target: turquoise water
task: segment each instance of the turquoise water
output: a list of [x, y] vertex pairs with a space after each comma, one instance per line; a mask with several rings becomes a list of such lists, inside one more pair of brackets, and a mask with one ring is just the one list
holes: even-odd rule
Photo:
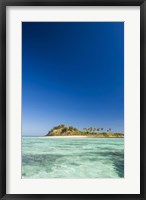
[[45, 138], [22, 137], [22, 178], [120, 178], [124, 177], [124, 139], [120, 138], [65, 138], [51, 138], [43, 139]]

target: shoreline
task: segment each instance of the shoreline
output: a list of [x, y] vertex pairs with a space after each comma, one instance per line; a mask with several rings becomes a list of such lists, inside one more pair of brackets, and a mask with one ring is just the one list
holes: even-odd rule
[[37, 136], [37, 138], [47, 138], [45, 139], [52, 138], [87, 138], [89, 136]]
[[53, 138], [51, 139], [56, 138], [125, 138], [123, 137], [113, 137], [115, 136], [111, 137], [104, 137], [90, 136], [84, 136], [80, 135], [82, 136], [33, 136], [35, 137], [44, 139], [48, 139]]

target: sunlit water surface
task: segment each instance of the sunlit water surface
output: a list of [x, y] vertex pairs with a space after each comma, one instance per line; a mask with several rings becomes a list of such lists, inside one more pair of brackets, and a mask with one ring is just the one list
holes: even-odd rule
[[124, 178], [124, 139], [120, 138], [65, 138], [48, 138], [26, 137], [22, 137], [22, 178]]

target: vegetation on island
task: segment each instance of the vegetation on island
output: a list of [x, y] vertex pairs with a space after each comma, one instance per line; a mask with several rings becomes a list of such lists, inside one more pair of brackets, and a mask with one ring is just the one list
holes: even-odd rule
[[108, 130], [104, 131], [104, 128], [94, 128], [92, 127], [88, 128], [84, 128], [83, 131], [79, 130], [76, 128], [72, 126], [67, 126], [63, 124], [56, 126], [50, 130], [46, 136], [80, 136], [97, 137], [103, 137], [107, 138], [111, 137], [122, 138], [124, 137], [124, 134], [122, 133], [111, 133], [112, 129], [110, 127]]

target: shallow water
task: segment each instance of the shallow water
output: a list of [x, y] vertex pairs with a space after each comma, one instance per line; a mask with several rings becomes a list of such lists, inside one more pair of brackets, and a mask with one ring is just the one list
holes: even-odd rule
[[22, 178], [124, 178], [124, 138], [62, 138], [51, 138], [43, 139], [45, 138], [26, 137], [22, 137]]

